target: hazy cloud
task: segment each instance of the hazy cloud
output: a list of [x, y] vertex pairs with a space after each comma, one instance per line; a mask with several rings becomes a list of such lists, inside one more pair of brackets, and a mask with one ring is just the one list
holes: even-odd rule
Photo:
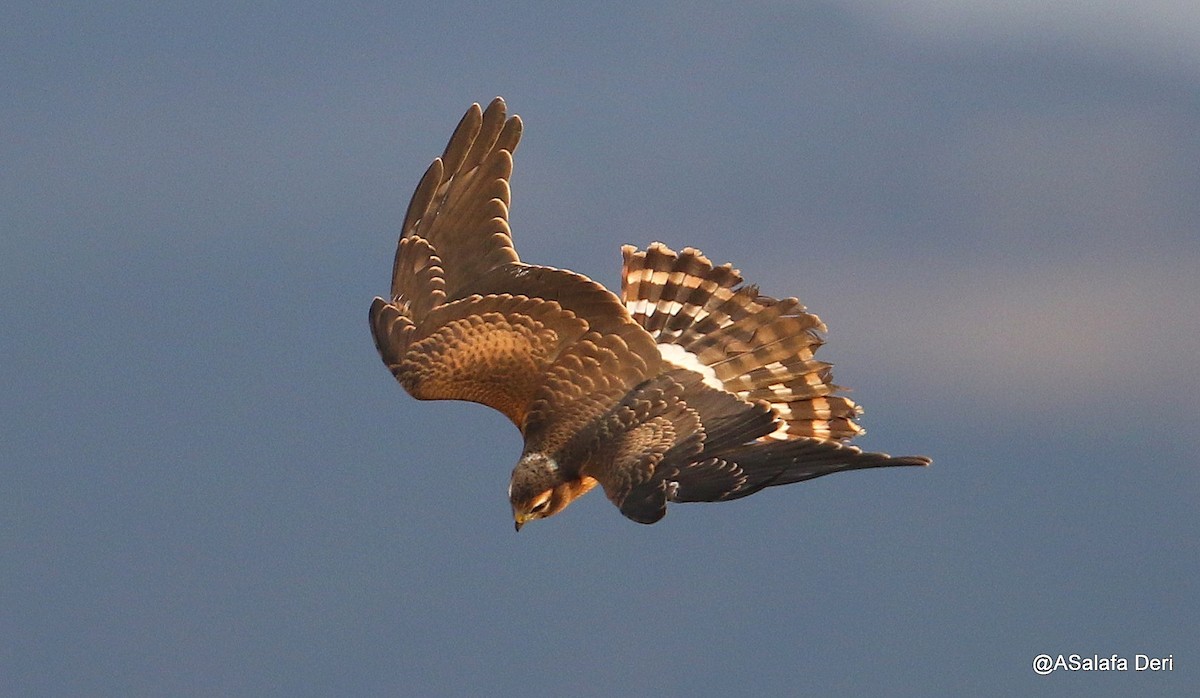
[[998, 2], [968, 2], [960, 0], [917, 0], [902, 3], [889, 0], [848, 0], [847, 6], [856, 9], [861, 17], [891, 30], [918, 37], [927, 42], [967, 45], [978, 41], [1023, 43], [1042, 42], [1062, 43], [1091, 52], [1115, 49], [1165, 66], [1194, 70], [1200, 67], [1200, 5], [1182, 0], [1116, 0], [1049, 2], [1034, 0], [1006, 0]]

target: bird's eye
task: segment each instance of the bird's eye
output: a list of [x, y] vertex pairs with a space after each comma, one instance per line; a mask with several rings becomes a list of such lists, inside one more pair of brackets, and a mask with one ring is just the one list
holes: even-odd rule
[[531, 513], [540, 513], [546, 510], [549, 505], [550, 501], [549, 496], [539, 502], [531, 508]]

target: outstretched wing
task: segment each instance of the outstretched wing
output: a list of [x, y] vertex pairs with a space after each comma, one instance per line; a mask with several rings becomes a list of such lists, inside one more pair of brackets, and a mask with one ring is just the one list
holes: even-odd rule
[[[598, 283], [573, 272], [521, 263], [513, 246], [508, 220], [512, 155], [522, 133], [519, 117], [506, 118], [505, 103], [497, 97], [484, 111], [476, 103], [464, 115], [440, 158], [435, 159], [418, 185], [406, 215], [394, 262], [390, 300], [375, 298], [369, 313], [374, 342], [385, 364], [405, 389], [417, 399], [459, 399], [481, 403], [501, 411], [523, 431], [533, 403], [555, 365], [589, 330], [598, 342], [619, 342], [639, 373], [656, 370], [658, 357], [653, 340], [630, 316], [618, 298]], [[550, 417], [544, 413], [538, 418], [545, 423]]]
[[747, 404], [714, 390], [688, 391], [694, 377], [684, 370], [672, 370], [641, 384], [624, 396], [582, 436], [580, 445], [590, 451], [590, 459], [583, 472], [601, 484], [607, 496], [627, 517], [642, 523], [653, 523], [665, 515], [670, 485], [659, 476], [663, 472], [701, 457], [713, 437], [720, 446], [724, 430], [743, 434], [767, 434], [774, 428], [769, 410]]
[[767, 487], [790, 484], [838, 472], [868, 468], [906, 466], [928, 466], [931, 460], [923, 457], [893, 457], [883, 453], [870, 453], [853, 446], [810, 438], [801, 438], [787, 441], [758, 442], [729, 453], [680, 462], [664, 462], [651, 477], [630, 492], [620, 509], [628, 518], [645, 523], [652, 523], [665, 515], [666, 502], [711, 502], [733, 500], [754, 494]]
[[630, 392], [608, 415], [594, 443], [593, 465], [584, 472], [601, 483], [608, 497], [628, 518], [641, 523], [654, 523], [665, 515], [668, 502], [708, 502], [732, 500], [747, 496], [767, 487], [793, 483], [841, 471], [878, 467], [929, 465], [929, 459], [922, 457], [894, 457], [881, 453], [866, 453], [855, 447], [829, 441], [804, 437], [787, 440], [763, 439], [779, 427], [779, 421], [767, 401], [745, 402], [726, 392], [708, 387], [687, 370], [672, 370]]

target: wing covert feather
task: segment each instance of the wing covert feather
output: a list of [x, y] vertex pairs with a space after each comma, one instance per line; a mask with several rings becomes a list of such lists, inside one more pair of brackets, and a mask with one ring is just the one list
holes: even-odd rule
[[416, 399], [456, 399], [477, 402], [501, 411], [519, 427], [523, 425], [535, 394], [542, 384], [547, 370], [559, 357], [560, 353], [585, 333], [588, 323], [553, 301], [505, 294], [469, 297], [435, 307], [419, 325], [414, 323], [395, 305], [376, 299], [371, 311], [371, 327], [382, 358], [402, 386]]
[[552, 454], [562, 458], [569, 452], [577, 456], [586, 453], [592, 442], [592, 436], [588, 430], [594, 427], [602, 417], [651, 374], [651, 367], [617, 335], [590, 332], [565, 349], [548, 370], [522, 428], [526, 438], [526, 450]]

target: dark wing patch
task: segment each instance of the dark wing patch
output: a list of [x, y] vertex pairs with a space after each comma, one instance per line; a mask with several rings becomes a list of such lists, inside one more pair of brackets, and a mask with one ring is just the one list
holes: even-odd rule
[[887, 454], [864, 452], [857, 447], [822, 440], [801, 438], [785, 441], [755, 443], [716, 459], [709, 459], [687, 464], [670, 471], [663, 471], [660, 477], [675, 483], [673, 501], [686, 502], [703, 502], [732, 500], [751, 495], [767, 487], [795, 483], [838, 472], [878, 467], [927, 466], [931, 460], [924, 457], [893, 457]]
[[[798, 438], [785, 441], [761, 439], [777, 428], [779, 421], [770, 405], [762, 401], [747, 403], [726, 392], [710, 388], [688, 371], [676, 370], [659, 377], [648, 386], [669, 378], [679, 389], [663, 392], [672, 410], [685, 410], [699, 419], [698, 434], [676, 440], [670, 448], [659, 447], [651, 457], [625, 462], [615, 461], [611, 471], [595, 476], [626, 516], [641, 523], [653, 523], [665, 514], [667, 502], [710, 502], [737, 499], [757, 492], [766, 487], [787, 484], [846, 470], [879, 467], [929, 465], [929, 459], [921, 457], [894, 458], [883, 453], [865, 453], [855, 447], [818, 439]], [[643, 387], [636, 392], [642, 396], [650, 389]], [[638, 399], [637, 394], [622, 403]], [[657, 412], [646, 410], [648, 417]], [[625, 486], [614, 495], [617, 486]]]
[[893, 457], [880, 453], [865, 453], [852, 446], [814, 439], [794, 439], [789, 441], [759, 442], [720, 457], [701, 458], [682, 462], [665, 457], [652, 477], [638, 484], [629, 491], [620, 509], [626, 516], [641, 523], [653, 523], [665, 514], [667, 502], [713, 502], [734, 500], [754, 494], [767, 487], [790, 484], [838, 472], [868, 468], [902, 466], [927, 466], [931, 460], [923, 457]]
[[[601, 484], [607, 496], [627, 517], [642, 523], [653, 523], [665, 514], [665, 497], [644, 490], [644, 485], [653, 480], [661, 463], [669, 460], [688, 459], [701, 452], [703, 440], [700, 416], [683, 401], [684, 388], [670, 376], [660, 375], [637, 386], [578, 432], [562, 451], [565, 460], [577, 459], [585, 462], [582, 474], [595, 479]], [[632, 492], [643, 493], [631, 498]]]
[[[751, 404], [703, 384], [696, 373], [679, 369], [664, 373], [635, 387], [599, 418], [593, 419], [573, 440], [567, 454], [587, 457], [584, 473], [600, 482], [607, 496], [628, 518], [641, 523], [652, 523], [662, 518], [679, 485], [678, 478], [663, 475], [677, 473], [681, 466], [695, 463], [699, 458], [737, 450], [776, 428], [776, 420], [766, 403]], [[702, 478], [708, 478], [710, 488], [719, 493], [737, 488], [741, 471], [734, 466], [719, 474], [719, 466], [696, 469], [690, 484], [699, 488]]]
[[637, 458], [609, 456], [598, 459], [595, 477], [604, 487], [607, 495], [625, 516], [640, 523], [654, 523], [665, 515], [668, 501], [674, 500], [681, 484], [678, 474], [682, 467], [690, 465], [688, 484], [694, 492], [705, 486], [716, 497], [741, 485], [745, 481], [739, 468], [715, 456], [739, 449], [774, 430], [778, 424], [766, 403], [747, 403], [730, 394], [704, 385], [696, 374], [685, 370], [672, 370], [641, 387], [621, 402], [636, 419], [618, 420], [609, 438], [619, 445], [646, 426], [668, 419], [674, 428], [671, 441], [658, 444], [658, 448]]
[[746, 402], [727, 392], [714, 389], [701, 382], [697, 374], [684, 370], [676, 369], [668, 373], [685, 388], [684, 401], [699, 414], [704, 433], [704, 454], [708, 456], [719, 455], [740, 448], [773, 432], [778, 426], [778, 421], [768, 403], [762, 401]]

